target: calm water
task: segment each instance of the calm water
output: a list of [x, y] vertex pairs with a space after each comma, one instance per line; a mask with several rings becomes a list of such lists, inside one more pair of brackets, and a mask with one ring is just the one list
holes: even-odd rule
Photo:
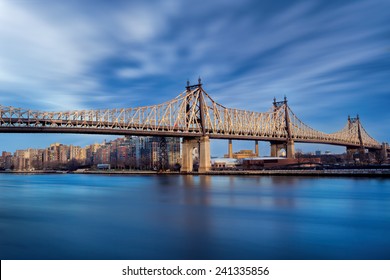
[[94, 175], [14, 175], [0, 174], [0, 259], [390, 259], [390, 180], [382, 179], [320, 178], [212, 176], [116, 176]]

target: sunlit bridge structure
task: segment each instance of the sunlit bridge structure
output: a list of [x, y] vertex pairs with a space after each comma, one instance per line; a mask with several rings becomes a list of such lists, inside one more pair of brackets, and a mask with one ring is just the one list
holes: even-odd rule
[[365, 150], [383, 150], [386, 155], [388, 148], [387, 144], [381, 144], [369, 135], [363, 127], [358, 116], [354, 118], [348, 117], [346, 124], [342, 129], [333, 133], [325, 133], [314, 129], [302, 122], [293, 112], [288, 105], [287, 99], [280, 101], [275, 101], [268, 112], [256, 112], [240, 109], [228, 108], [214, 101], [211, 97], [203, 88], [200, 78], [195, 86], [187, 83], [185, 91], [173, 99], [162, 104], [140, 107], [102, 110], [74, 110], [53, 112], [39, 111], [0, 105], [0, 133], [62, 133], [127, 135], [173, 137], [182, 137], [182, 172], [192, 172], [193, 164], [192, 154], [195, 148], [199, 150], [199, 171], [204, 172], [210, 170], [210, 139], [219, 139], [254, 140], [258, 152], [258, 141], [269, 141], [271, 145], [270, 156], [277, 156], [280, 150], [284, 149], [288, 158], [293, 158], [295, 154], [294, 143], [299, 142], [328, 144], [345, 146], [349, 153]]

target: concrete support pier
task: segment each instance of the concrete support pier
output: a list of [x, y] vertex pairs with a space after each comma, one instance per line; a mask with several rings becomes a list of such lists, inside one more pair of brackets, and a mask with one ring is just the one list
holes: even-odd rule
[[361, 147], [349, 147], [347, 146], [346, 148], [347, 160], [350, 161], [354, 160], [354, 155], [357, 154], [358, 154], [358, 157], [361, 162], [367, 160], [367, 157], [365, 149]]
[[206, 172], [210, 170], [211, 169], [211, 165], [210, 146], [210, 141], [208, 136], [204, 136], [200, 137], [200, 148], [199, 155], [200, 153], [199, 164], [199, 172]]
[[182, 161], [181, 172], [193, 172], [193, 151], [197, 148], [199, 152], [199, 172], [208, 172], [211, 168], [210, 145], [210, 141], [208, 136], [203, 136], [201, 137], [184, 137], [182, 143]]
[[287, 142], [280, 142], [274, 141], [270, 142], [271, 146], [271, 151], [270, 156], [272, 157], [276, 157], [280, 156], [279, 154], [280, 150], [285, 149], [287, 158], [295, 158], [295, 147], [294, 142], [291, 138], [290, 140], [287, 140]]
[[287, 142], [286, 146], [287, 146], [286, 150], [286, 154], [287, 158], [291, 158], [291, 159], [295, 158], [295, 148], [294, 141], [291, 139], [290, 138]]
[[389, 147], [388, 143], [382, 143], [382, 149], [381, 151], [383, 159], [386, 162], [388, 159], [388, 151]]
[[280, 150], [285, 148], [283, 144], [284, 143], [276, 142], [270, 142], [271, 149], [270, 154], [271, 157], [277, 157], [279, 156], [279, 152]]
[[354, 153], [355, 155], [358, 151], [358, 148], [354, 147], [346, 147], [347, 160], [353, 160]]
[[193, 168], [193, 153], [194, 149], [199, 147], [199, 144], [198, 139], [194, 138], [183, 137], [182, 146], [182, 161], [181, 172], [192, 172]]

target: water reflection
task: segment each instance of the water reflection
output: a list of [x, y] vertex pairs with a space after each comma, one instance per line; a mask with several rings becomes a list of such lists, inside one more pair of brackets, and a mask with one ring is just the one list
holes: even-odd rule
[[282, 186], [287, 187], [285, 186], [291, 187], [295, 186], [303, 179], [295, 176], [273, 176], [271, 177], [270, 177], [273, 186]]
[[16, 176], [1, 174], [0, 179], [0, 259], [7, 259], [386, 259], [390, 258], [390, 180], [358, 180], [346, 178], [323, 178], [252, 176], [109, 176], [69, 175]]

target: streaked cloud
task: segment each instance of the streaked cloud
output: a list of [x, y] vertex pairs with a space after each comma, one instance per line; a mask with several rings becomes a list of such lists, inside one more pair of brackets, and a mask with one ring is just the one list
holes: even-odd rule
[[[13, 1], [1, 0], [0, 5], [0, 104], [52, 110], [84, 108], [129, 107], [162, 102], [174, 97], [184, 89], [186, 79], [194, 81], [201, 75], [207, 91], [219, 102], [227, 106], [262, 111], [269, 109], [273, 97], [281, 98], [286, 94], [295, 113], [311, 126], [326, 131], [333, 131], [343, 125], [348, 114], [360, 113], [367, 127], [378, 127], [377, 120], [390, 117], [385, 105], [389, 100], [390, 80], [389, 33], [390, 3], [384, 0], [336, 1], [203, 1], [199, 2], [174, 0], [170, 1], [68, 1], [64, 2], [40, 0], [30, 1]], [[384, 124], [380, 130], [373, 130], [372, 135], [379, 139], [389, 139], [389, 124]]]

